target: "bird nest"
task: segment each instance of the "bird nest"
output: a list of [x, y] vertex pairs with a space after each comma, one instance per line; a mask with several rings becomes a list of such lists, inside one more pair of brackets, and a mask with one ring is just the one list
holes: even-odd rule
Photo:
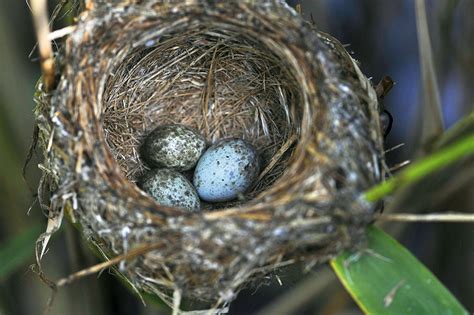
[[[282, 265], [302, 261], [310, 266], [325, 261], [342, 250], [363, 244], [362, 230], [372, 221], [376, 206], [364, 201], [360, 194], [383, 178], [383, 151], [377, 99], [372, 86], [340, 43], [328, 35], [316, 30], [281, 1], [228, 1], [224, 2], [186, 1], [171, 4], [149, 1], [98, 2], [79, 16], [73, 32], [67, 37], [57, 59], [61, 71], [53, 91], [38, 90], [36, 116], [45, 159], [39, 194], [50, 218], [61, 218], [64, 212], [81, 227], [83, 235], [107, 260], [148, 246], [148, 250], [121, 262], [117, 269], [137, 290], [154, 293], [170, 304], [181, 296], [222, 305], [232, 300], [243, 287]], [[140, 156], [140, 146], [146, 134], [158, 126], [175, 122], [200, 130], [210, 144], [221, 138], [240, 137], [254, 144], [263, 159], [262, 172], [250, 191], [240, 200], [214, 207], [208, 206], [198, 213], [188, 213], [179, 209], [161, 206], [134, 184], [147, 168]]]

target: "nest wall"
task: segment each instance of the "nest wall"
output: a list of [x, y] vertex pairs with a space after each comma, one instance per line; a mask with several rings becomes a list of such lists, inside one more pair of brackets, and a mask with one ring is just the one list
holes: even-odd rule
[[[39, 195], [50, 217], [61, 217], [64, 211], [81, 226], [84, 236], [107, 258], [126, 253], [144, 244], [154, 244], [154, 250], [120, 264], [118, 270], [135, 288], [156, 294], [171, 305], [173, 293], [219, 304], [226, 304], [248, 283], [283, 265], [301, 260], [310, 265], [325, 261], [342, 250], [361, 244], [363, 228], [372, 221], [376, 206], [365, 202], [360, 194], [383, 177], [383, 153], [377, 99], [372, 86], [340, 43], [306, 23], [281, 1], [178, 1], [173, 4], [151, 1], [99, 2], [79, 16], [75, 30], [67, 39], [58, 57], [60, 68], [57, 86], [49, 92], [38, 90], [36, 116], [45, 157]], [[245, 200], [229, 204], [222, 209], [209, 209], [196, 214], [161, 206], [139, 189], [134, 182], [147, 167], [141, 162], [138, 148], [145, 134], [157, 126], [166, 123], [182, 123], [199, 129], [210, 143], [220, 138], [232, 136], [243, 137], [256, 145], [264, 160], [263, 173]]]

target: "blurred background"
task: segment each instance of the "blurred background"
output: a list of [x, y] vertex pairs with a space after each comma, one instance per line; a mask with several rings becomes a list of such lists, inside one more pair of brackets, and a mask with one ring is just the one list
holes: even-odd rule
[[[46, 226], [46, 217], [35, 202], [35, 193], [39, 178], [38, 164], [42, 160], [39, 152], [26, 171], [26, 183], [22, 177], [22, 169], [33, 133], [34, 88], [40, 74], [38, 58], [28, 2], [15, 0], [0, 0], [0, 314], [37, 314], [43, 312], [51, 292], [29, 268], [34, 261], [33, 248], [35, 239]], [[413, 0], [384, 1], [370, 0], [305, 0], [287, 2], [291, 5], [301, 4], [304, 18], [313, 20], [319, 29], [329, 33], [341, 41], [359, 62], [364, 73], [376, 83], [385, 75], [390, 75], [397, 84], [385, 99], [384, 104], [394, 117], [394, 126], [386, 141], [386, 149], [404, 142], [402, 147], [387, 154], [388, 164], [393, 165], [413, 158], [418, 144], [419, 127], [424, 118], [420, 110], [420, 69], [414, 4]], [[474, 0], [433, 0], [427, 2], [427, 12], [445, 123], [447, 128], [474, 109]], [[278, 313], [282, 305], [291, 306], [287, 314], [362, 314], [326, 265], [302, 275], [300, 265], [281, 270], [267, 279], [269, 283], [243, 291], [231, 306], [230, 314]], [[391, 223], [386, 229], [413, 252], [451, 291], [470, 311], [474, 312], [474, 230], [472, 224], [420, 223]], [[105, 272], [98, 277], [91, 276], [59, 290], [50, 314], [167, 314], [160, 306], [149, 302], [147, 307], [112, 275]], [[97, 262], [70, 225], [66, 223], [50, 242], [49, 251], [43, 260], [43, 268], [48, 277], [55, 280]], [[400, 212], [474, 211], [474, 184], [471, 179], [465, 187], [454, 190], [448, 197], [428, 205], [423, 209], [395, 209]], [[50, 11], [61, 0], [49, 0]], [[65, 21], [59, 18], [53, 29], [60, 28]], [[12, 254], [19, 258], [17, 262], [11, 262]]]

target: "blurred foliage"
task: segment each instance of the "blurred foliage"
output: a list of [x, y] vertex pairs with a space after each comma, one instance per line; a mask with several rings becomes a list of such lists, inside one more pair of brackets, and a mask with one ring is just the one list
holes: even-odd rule
[[43, 227], [37, 224], [16, 235], [10, 240], [0, 245], [0, 280], [6, 279], [10, 274], [28, 263], [32, 263], [32, 258], [34, 255], [34, 248], [36, 240], [42, 231]]

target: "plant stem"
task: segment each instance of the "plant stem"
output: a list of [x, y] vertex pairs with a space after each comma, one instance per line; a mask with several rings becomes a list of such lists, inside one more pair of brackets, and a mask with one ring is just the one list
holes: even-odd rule
[[419, 214], [398, 213], [396, 214], [385, 214], [380, 216], [377, 220], [395, 222], [393, 221], [404, 222], [441, 222], [464, 223], [474, 223], [474, 214], [470, 213], [441, 213]]
[[398, 175], [387, 180], [365, 192], [364, 197], [371, 202], [375, 202], [387, 195], [390, 194], [401, 187], [419, 180], [433, 172], [442, 168], [464, 157], [474, 153], [474, 135], [470, 135], [439, 151], [431, 155], [420, 161], [414, 163]]

